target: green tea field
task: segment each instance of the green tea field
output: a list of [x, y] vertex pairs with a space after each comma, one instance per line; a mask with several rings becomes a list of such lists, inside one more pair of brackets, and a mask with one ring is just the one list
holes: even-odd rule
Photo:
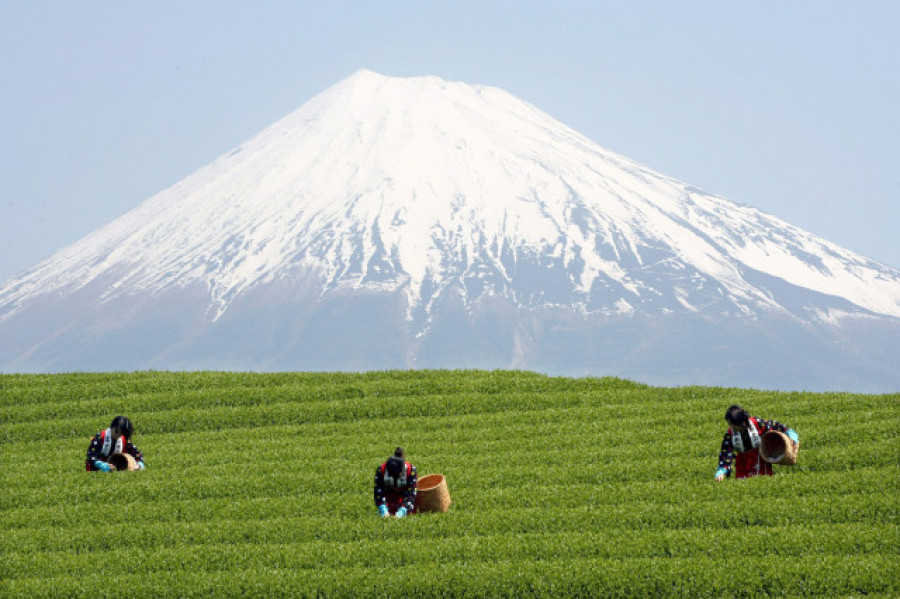
[[[419, 597], [562, 596], [621, 597], [900, 596], [900, 396], [783, 392], [696, 387], [656, 388], [612, 378], [556, 378], [519, 371], [393, 371], [362, 374], [132, 373], [0, 376], [0, 597], [279, 597], [414, 596]], [[714, 481], [726, 407], [734, 402], [754, 415], [783, 422], [799, 432], [801, 445], [798, 465], [777, 467], [775, 477]], [[449, 512], [420, 514], [403, 519], [379, 519], [372, 497], [374, 470], [400, 444], [421, 475], [443, 473], [453, 502]], [[144, 472], [86, 473], [84, 461], [89, 439], [119, 413], [130, 417], [148, 468]]]

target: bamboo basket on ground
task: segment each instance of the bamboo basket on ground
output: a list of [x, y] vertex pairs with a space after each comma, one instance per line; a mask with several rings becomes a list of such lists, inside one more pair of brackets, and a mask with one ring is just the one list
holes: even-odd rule
[[793, 465], [796, 463], [799, 444], [795, 445], [791, 439], [785, 434], [778, 431], [770, 430], [763, 435], [760, 450], [761, 457], [768, 463], [782, 465]]
[[114, 466], [117, 471], [137, 471], [137, 463], [132, 455], [124, 453], [115, 453], [108, 459], [109, 463]]
[[446, 512], [451, 504], [451, 500], [446, 481], [444, 476], [440, 474], [430, 474], [419, 479], [417, 487], [418, 491], [418, 511], [423, 512]]

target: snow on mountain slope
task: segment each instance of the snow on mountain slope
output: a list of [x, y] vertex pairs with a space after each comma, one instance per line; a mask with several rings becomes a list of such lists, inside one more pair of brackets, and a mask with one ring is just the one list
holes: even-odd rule
[[101, 301], [202, 283], [209, 293], [208, 319], [216, 321], [243, 292], [309, 268], [326, 281], [322, 292], [339, 287], [404, 290], [407, 318], [427, 327], [434, 299], [455, 284], [472, 300], [474, 294], [500, 295], [526, 306], [561, 304], [600, 314], [715, 309], [751, 315], [760, 311], [789, 311], [801, 317], [831, 317], [834, 313], [811, 306], [803, 313], [781, 304], [770, 287], [759, 282], [758, 274], [839, 299], [871, 313], [900, 318], [900, 272], [846, 250], [758, 210], [690, 187], [609, 151], [501, 89], [448, 82], [434, 77], [390, 78], [363, 70], [331, 87], [245, 143], [0, 288], [0, 322], [43, 294], [67, 294], [92, 282], [105, 281]]

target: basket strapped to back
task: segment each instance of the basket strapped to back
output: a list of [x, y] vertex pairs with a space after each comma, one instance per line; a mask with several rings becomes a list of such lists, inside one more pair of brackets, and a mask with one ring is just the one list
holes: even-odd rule
[[132, 455], [125, 453], [116, 453], [109, 457], [109, 463], [115, 467], [117, 471], [133, 471], [137, 470], [137, 463]]
[[761, 456], [765, 461], [773, 464], [786, 465], [795, 465], [797, 457], [798, 444], [794, 444], [792, 440], [785, 434], [779, 431], [769, 430], [763, 436], [761, 446], [759, 450]]

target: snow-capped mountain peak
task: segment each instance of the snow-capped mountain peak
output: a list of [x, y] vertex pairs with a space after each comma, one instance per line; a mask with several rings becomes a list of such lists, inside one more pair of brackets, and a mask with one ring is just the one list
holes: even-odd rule
[[[409, 319], [429, 302], [422, 288], [437, 292], [451, 283], [476, 278], [489, 281], [491, 292], [515, 295], [527, 303], [559, 301], [607, 312], [637, 309], [649, 298], [673, 294], [681, 305], [699, 310], [706, 301], [697, 292], [712, 285], [743, 308], [779, 306], [770, 293], [745, 278], [748, 269], [832, 296], [877, 313], [900, 316], [900, 279], [895, 272], [752, 208], [694, 189], [605, 149], [528, 104], [499, 89], [444, 81], [436, 77], [390, 78], [363, 70], [341, 81], [245, 143], [7, 285], [4, 299], [17, 303], [34, 293], [80, 286], [109, 274], [105, 297], [203, 281], [210, 293], [210, 318], [219, 318], [236, 295], [301, 265], [320, 269], [331, 286], [405, 287]], [[522, 293], [516, 286], [523, 266], [558, 273], [552, 292]], [[660, 288], [658, 276], [669, 282]]]

